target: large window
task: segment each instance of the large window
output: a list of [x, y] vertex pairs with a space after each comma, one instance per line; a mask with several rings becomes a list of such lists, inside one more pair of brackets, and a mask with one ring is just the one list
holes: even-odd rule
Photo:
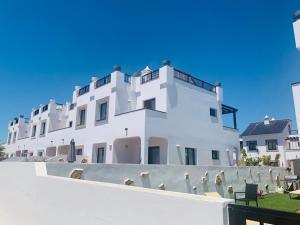
[[85, 125], [86, 119], [86, 109], [81, 109], [79, 112], [79, 124], [77, 125], [81, 125], [79, 126], [84, 125]]
[[196, 165], [196, 150], [193, 148], [185, 148], [185, 164], [188, 165]]
[[45, 121], [41, 123], [40, 134], [41, 136], [45, 135], [46, 131], [46, 122]]
[[276, 139], [271, 139], [273, 140], [266, 140], [266, 144], [267, 150], [273, 151], [278, 149], [277, 148], [278, 143]]
[[100, 113], [100, 121], [106, 120], [107, 118], [107, 102], [100, 104], [100, 111], [99, 109]]
[[155, 110], [156, 106], [156, 101], [154, 97], [153, 99], [145, 100], [144, 103], [144, 108], [147, 109]]
[[213, 108], [210, 108], [210, 116], [215, 117], [217, 117], [217, 110]]
[[219, 160], [219, 151], [215, 150], [212, 150], [212, 159], [215, 160]]
[[248, 147], [248, 151], [257, 151], [257, 141], [247, 141], [246, 143]]
[[33, 125], [32, 130], [31, 137], [35, 137], [36, 135], [36, 127], [37, 129], [36, 125]]

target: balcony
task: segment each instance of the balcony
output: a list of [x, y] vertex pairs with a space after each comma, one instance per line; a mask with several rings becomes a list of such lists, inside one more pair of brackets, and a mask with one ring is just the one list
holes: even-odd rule
[[111, 75], [107, 75], [109, 76], [106, 76], [97, 80], [95, 86], [95, 88], [98, 88], [107, 84], [111, 82]]
[[174, 69], [174, 77], [185, 82], [189, 83], [193, 85], [201, 88], [214, 93], [216, 92], [216, 86], [199, 79], [192, 76], [191, 75], [176, 69]]
[[131, 83], [131, 76], [127, 74], [124, 74], [124, 82], [127, 83]]
[[155, 70], [151, 72], [142, 76], [141, 77], [141, 84], [143, 84], [159, 78], [159, 70]]

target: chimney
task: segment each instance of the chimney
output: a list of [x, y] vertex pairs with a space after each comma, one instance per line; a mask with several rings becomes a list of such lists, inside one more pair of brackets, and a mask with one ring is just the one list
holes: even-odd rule
[[269, 125], [270, 123], [270, 119], [268, 115], [267, 114], [264, 118], [264, 125]]

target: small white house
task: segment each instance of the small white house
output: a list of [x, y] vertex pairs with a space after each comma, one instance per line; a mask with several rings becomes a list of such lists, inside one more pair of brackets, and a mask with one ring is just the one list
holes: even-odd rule
[[270, 119], [267, 115], [262, 122], [251, 123], [241, 135], [243, 142], [243, 146], [246, 151], [247, 156], [254, 157], [261, 157], [264, 155], [271, 155], [271, 160], [275, 160], [276, 154], [280, 155], [279, 162], [280, 160], [280, 166], [289, 166], [289, 160], [299, 158], [300, 154], [299, 138], [295, 131], [291, 130], [291, 120], [287, 119], [280, 120]]
[[[223, 104], [223, 90], [220, 84], [214, 85], [201, 80], [171, 66], [169, 61], [165, 61], [161, 68], [152, 71], [149, 67], [132, 76], [122, 73], [120, 66], [115, 67], [112, 73], [100, 78], [92, 77], [90, 83], [82, 87], [76, 86], [73, 95], [71, 103], [59, 104], [53, 100], [32, 110], [30, 118], [26, 120], [22, 115], [9, 122], [6, 150], [10, 156], [42, 156], [56, 160], [60, 158], [65, 159], [68, 152], [71, 139], [75, 139], [77, 155], [77, 160], [86, 159], [90, 162], [97, 163], [167, 164], [208, 165], [233, 165], [239, 154], [239, 137], [236, 122], [236, 115], [237, 109]], [[223, 114], [232, 114], [233, 120], [232, 127], [223, 127]]]

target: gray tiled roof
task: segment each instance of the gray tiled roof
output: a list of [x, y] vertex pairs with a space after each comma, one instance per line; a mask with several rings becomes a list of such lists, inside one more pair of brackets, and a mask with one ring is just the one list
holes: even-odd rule
[[262, 122], [251, 123], [247, 128], [241, 135], [242, 136], [258, 135], [265, 134], [281, 133], [288, 124], [290, 120], [286, 119], [282, 120], [276, 120], [270, 121], [270, 124], [266, 125]]

